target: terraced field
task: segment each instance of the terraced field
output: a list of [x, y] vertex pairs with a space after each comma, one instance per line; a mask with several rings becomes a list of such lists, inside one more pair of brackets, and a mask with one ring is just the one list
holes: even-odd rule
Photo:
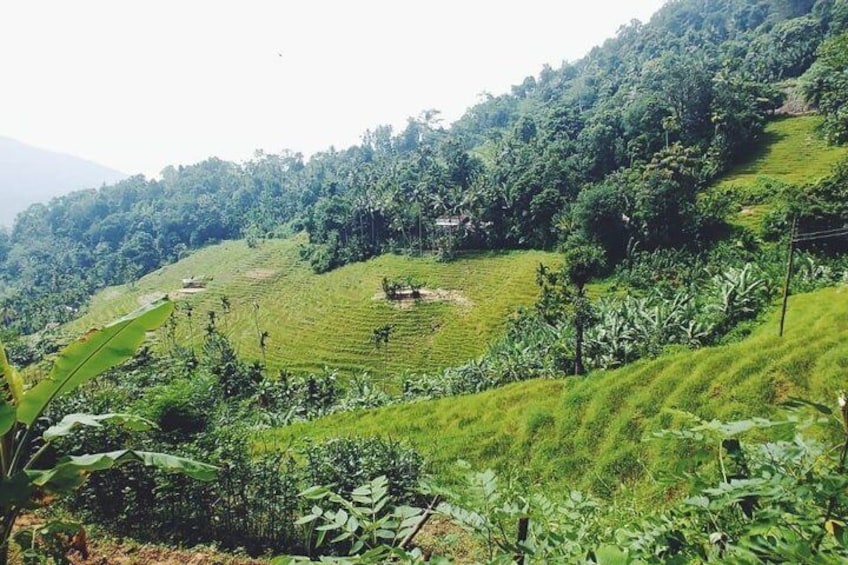
[[586, 377], [524, 382], [481, 394], [342, 414], [269, 432], [263, 439], [270, 445], [297, 445], [303, 441], [339, 435], [381, 435], [407, 440], [425, 455], [437, 475], [450, 479], [456, 460], [468, 460], [476, 469], [494, 468], [552, 488], [589, 489], [604, 496], [618, 491], [623, 483], [647, 491], [663, 491], [656, 481], [688, 449], [686, 445], [642, 441], [651, 431], [683, 425], [682, 410], [704, 419], [730, 419], [769, 414], [788, 396], [800, 396], [834, 406], [838, 392], [848, 388], [848, 287], [837, 287], [791, 298], [785, 337], [777, 337], [777, 311], [750, 337], [738, 343], [695, 351], [681, 351], [612, 371], [596, 371]]
[[822, 121], [818, 115], [779, 118], [766, 124], [761, 145], [753, 154], [749, 160], [735, 167], [719, 181], [719, 186], [739, 186], [755, 184], [759, 178], [769, 178], [792, 184], [802, 184], [814, 181], [828, 174], [833, 166], [842, 158], [848, 155], [848, 148], [828, 146], [817, 133], [816, 129]]
[[[131, 286], [107, 288], [92, 299], [88, 313], [67, 328], [73, 336], [115, 318], [156, 297], [167, 293], [183, 305], [177, 316], [177, 339], [199, 343], [211, 309], [216, 311], [217, 326], [235, 341], [243, 357], [260, 359], [259, 332], [268, 330], [267, 363], [272, 370], [315, 371], [327, 366], [347, 372], [369, 371], [376, 379], [408, 370], [427, 371], [457, 364], [483, 353], [487, 343], [503, 329], [506, 318], [515, 307], [532, 303], [536, 298], [535, 270], [540, 262], [556, 263], [556, 254], [530, 251], [468, 254], [448, 264], [432, 259], [388, 255], [316, 276], [297, 253], [302, 236], [287, 240], [267, 242], [252, 250], [242, 241], [229, 242], [203, 249], [183, 260], [144, 277]], [[398, 303], [385, 301], [381, 289], [381, 278], [409, 276], [422, 280], [434, 294], [427, 300]], [[394, 326], [387, 349], [376, 350], [370, 339], [374, 329], [387, 324]], [[181, 280], [190, 277], [207, 280], [206, 289], [189, 293], [182, 290]], [[225, 296], [230, 302], [230, 312], [225, 314], [222, 301]], [[190, 324], [185, 307], [187, 303], [193, 307]]]
[[774, 182], [798, 185], [808, 184], [828, 175], [835, 164], [848, 155], [848, 148], [828, 146], [815, 131], [822, 119], [818, 116], [798, 116], [781, 118], [770, 122], [766, 125], [761, 145], [755, 150], [750, 159], [734, 168], [713, 186], [718, 190], [728, 189], [741, 192], [744, 199], [748, 199], [736, 221], [740, 225], [758, 231], [766, 214], [773, 208], [772, 200], [776, 193]]

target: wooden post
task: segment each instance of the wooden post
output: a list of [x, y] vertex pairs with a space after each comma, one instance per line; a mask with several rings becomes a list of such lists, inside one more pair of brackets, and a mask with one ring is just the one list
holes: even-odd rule
[[435, 512], [436, 507], [441, 503], [441, 496], [437, 495], [432, 501], [424, 512], [421, 518], [417, 524], [403, 540], [400, 545], [401, 548], [406, 550], [410, 548], [413, 540], [420, 531]]
[[783, 292], [782, 307], [779, 328], [779, 337], [783, 337], [785, 319], [789, 293], [789, 288], [794, 255], [797, 226], [797, 217], [794, 217], [789, 242], [787, 265], [785, 276]]
[[529, 517], [520, 517], [518, 523], [518, 534], [517, 545], [519, 548], [519, 553], [516, 554], [515, 561], [520, 565], [524, 565], [526, 556], [520, 549], [521, 544], [525, 543], [528, 535]]

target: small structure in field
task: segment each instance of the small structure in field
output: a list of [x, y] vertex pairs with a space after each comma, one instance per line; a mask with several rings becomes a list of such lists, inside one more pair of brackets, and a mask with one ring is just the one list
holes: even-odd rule
[[190, 277], [188, 278], [182, 278], [182, 289], [205, 289], [207, 281], [201, 278]]
[[457, 215], [455, 216], [443, 216], [436, 218], [435, 223], [437, 227], [446, 229], [452, 231], [457, 229], [469, 221], [468, 216], [462, 215]]

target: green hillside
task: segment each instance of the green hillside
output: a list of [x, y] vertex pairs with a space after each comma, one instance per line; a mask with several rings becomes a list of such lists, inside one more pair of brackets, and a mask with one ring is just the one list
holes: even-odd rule
[[384, 435], [408, 440], [432, 462], [434, 472], [450, 477], [451, 464], [458, 459], [469, 461], [475, 468], [521, 469], [521, 476], [550, 487], [584, 488], [606, 495], [616, 490], [621, 481], [648, 479], [679, 455], [667, 452], [668, 445], [641, 442], [646, 433], [680, 423], [679, 409], [706, 419], [728, 419], [766, 414], [787, 396], [800, 396], [834, 404], [838, 392], [848, 385], [848, 286], [793, 297], [789, 307], [786, 336], [777, 338], [777, 312], [751, 336], [740, 343], [694, 351], [681, 351], [612, 371], [597, 371], [584, 378], [524, 382], [477, 395], [415, 403], [356, 413], [346, 413], [273, 431], [266, 438], [277, 446], [337, 435]]
[[828, 174], [833, 166], [848, 153], [848, 148], [829, 146], [816, 131], [822, 121], [821, 117], [814, 115], [777, 118], [766, 125], [761, 146], [754, 151], [750, 159], [736, 166], [720, 180], [719, 186], [743, 186], [755, 184], [758, 179], [766, 177], [787, 183], [802, 184], [815, 181]]
[[762, 141], [748, 160], [736, 166], [717, 182], [714, 190], [731, 190], [739, 195], [743, 208], [737, 219], [739, 224], [758, 230], [764, 216], [771, 208], [771, 202], [776, 193], [775, 186], [781, 184], [803, 185], [814, 182], [828, 175], [835, 164], [848, 155], [848, 148], [828, 145], [816, 131], [822, 121], [821, 117], [811, 115], [775, 119], [766, 125]]
[[[319, 370], [325, 366], [348, 371], [369, 370], [373, 375], [396, 374], [404, 370], [427, 371], [458, 364], [483, 353], [488, 342], [501, 330], [508, 314], [519, 305], [532, 303], [536, 298], [535, 270], [539, 263], [556, 261], [556, 254], [541, 252], [499, 252], [468, 254], [446, 264], [433, 259], [387, 255], [362, 263], [354, 264], [317, 276], [298, 255], [303, 236], [286, 240], [268, 240], [252, 250], [242, 241], [233, 241], [206, 248], [185, 259], [144, 276], [133, 285], [107, 288], [92, 299], [88, 313], [66, 328], [72, 335], [106, 322], [166, 292], [181, 303], [193, 305], [191, 328], [184, 309], [178, 316], [177, 340], [195, 339], [198, 344], [210, 310], [216, 310], [218, 327], [235, 342], [244, 358], [261, 358], [257, 328], [269, 332], [267, 358], [270, 369]], [[386, 302], [381, 289], [382, 277], [401, 277], [409, 275], [419, 278], [432, 293], [425, 301]], [[387, 324], [393, 325], [387, 355], [376, 351], [371, 341], [373, 329]], [[189, 293], [182, 289], [182, 279], [191, 277], [206, 280], [206, 289]], [[229, 315], [223, 312], [222, 297], [227, 297], [231, 306]]]

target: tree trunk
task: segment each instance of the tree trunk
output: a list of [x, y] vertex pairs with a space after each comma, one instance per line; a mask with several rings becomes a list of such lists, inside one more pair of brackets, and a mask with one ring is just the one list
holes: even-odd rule
[[8, 560], [9, 548], [11, 537], [11, 528], [17, 515], [10, 512], [8, 508], [2, 508], [0, 511], [0, 565], [7, 565]]
[[584, 336], [584, 325], [580, 315], [578, 314], [575, 321], [575, 349], [574, 372], [575, 375], [580, 375], [584, 373], [583, 358], [582, 360], [583, 354], [582, 355]]
[[575, 350], [574, 375], [581, 375], [585, 372], [583, 362], [583, 354], [584, 334], [587, 312], [587, 305], [584, 291], [584, 287], [581, 285], [577, 287], [577, 297], [575, 301]]

